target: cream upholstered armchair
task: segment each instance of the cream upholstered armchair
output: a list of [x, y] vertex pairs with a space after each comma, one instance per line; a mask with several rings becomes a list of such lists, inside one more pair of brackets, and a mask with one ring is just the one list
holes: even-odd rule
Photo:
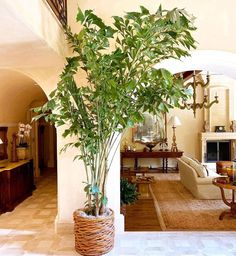
[[[215, 172], [211, 170], [207, 170], [203, 165], [196, 160], [185, 156], [180, 157], [182, 158], [177, 159], [180, 174], [180, 178], [181, 182], [194, 196], [195, 197], [199, 199], [221, 199], [221, 193], [219, 188], [212, 184], [212, 182], [213, 178], [220, 177], [220, 175]], [[230, 189], [225, 191], [225, 195], [228, 199], [229, 198], [231, 197], [231, 193]]]

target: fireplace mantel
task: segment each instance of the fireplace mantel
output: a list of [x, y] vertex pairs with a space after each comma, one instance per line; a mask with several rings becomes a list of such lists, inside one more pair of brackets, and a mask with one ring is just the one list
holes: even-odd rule
[[201, 138], [202, 142], [204, 140], [236, 140], [236, 132], [207, 132], [205, 133], [201, 133]]
[[206, 142], [209, 141], [213, 141], [230, 140], [231, 142], [231, 158], [233, 159], [235, 155], [236, 136], [236, 132], [208, 132], [204, 133], [200, 133], [201, 145], [201, 162], [205, 162], [206, 157]]

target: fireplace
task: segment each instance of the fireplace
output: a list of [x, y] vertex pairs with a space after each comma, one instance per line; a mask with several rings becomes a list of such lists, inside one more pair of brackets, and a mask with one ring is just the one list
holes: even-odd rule
[[201, 162], [206, 163], [214, 163], [218, 161], [231, 161], [231, 160], [236, 158], [236, 132], [206, 132], [200, 134], [201, 144]]
[[206, 162], [210, 162], [225, 161], [230, 161], [231, 159], [231, 141], [223, 141], [219, 140], [221, 141], [207, 141], [206, 144]]

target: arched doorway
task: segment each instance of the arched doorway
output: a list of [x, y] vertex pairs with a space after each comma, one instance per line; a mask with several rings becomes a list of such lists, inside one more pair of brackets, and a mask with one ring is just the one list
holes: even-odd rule
[[[39, 106], [47, 101], [47, 97], [42, 88], [30, 77], [17, 71], [9, 69], [0, 69], [0, 126], [8, 128], [7, 136], [8, 144], [8, 149], [7, 147], [9, 161], [12, 161], [12, 135], [18, 132], [18, 123], [30, 124], [32, 128], [30, 136], [30, 155], [33, 159], [34, 165], [34, 173], [36, 177], [40, 176], [42, 174], [41, 170], [46, 167], [52, 168], [56, 168], [56, 131], [54, 127], [49, 125], [42, 121], [32, 123], [32, 118], [35, 114], [33, 113], [32, 108]], [[45, 127], [43, 135], [39, 139], [40, 129], [40, 125]], [[39, 164], [39, 158], [41, 158], [41, 167]], [[18, 144], [18, 138], [16, 143]]]

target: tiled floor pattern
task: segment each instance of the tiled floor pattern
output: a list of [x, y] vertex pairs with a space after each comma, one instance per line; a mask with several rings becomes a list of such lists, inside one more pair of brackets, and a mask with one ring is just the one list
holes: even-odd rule
[[[34, 256], [57, 255], [63, 256], [70, 255], [78, 255], [74, 250], [74, 242], [73, 235], [66, 234], [64, 235], [58, 235], [54, 234], [54, 221], [56, 213], [56, 182], [55, 175], [51, 175], [37, 183], [37, 187], [32, 196], [27, 199], [12, 212], [4, 214], [0, 216], [0, 256], [6, 256], [10, 255], [15, 256], [21, 255], [28, 256]], [[120, 256], [179, 256], [207, 256], [209, 255], [220, 256], [226, 255], [231, 256], [236, 256], [236, 233], [230, 232], [153, 232], [147, 233], [143, 232], [128, 232], [116, 236], [115, 249], [107, 255]]]

